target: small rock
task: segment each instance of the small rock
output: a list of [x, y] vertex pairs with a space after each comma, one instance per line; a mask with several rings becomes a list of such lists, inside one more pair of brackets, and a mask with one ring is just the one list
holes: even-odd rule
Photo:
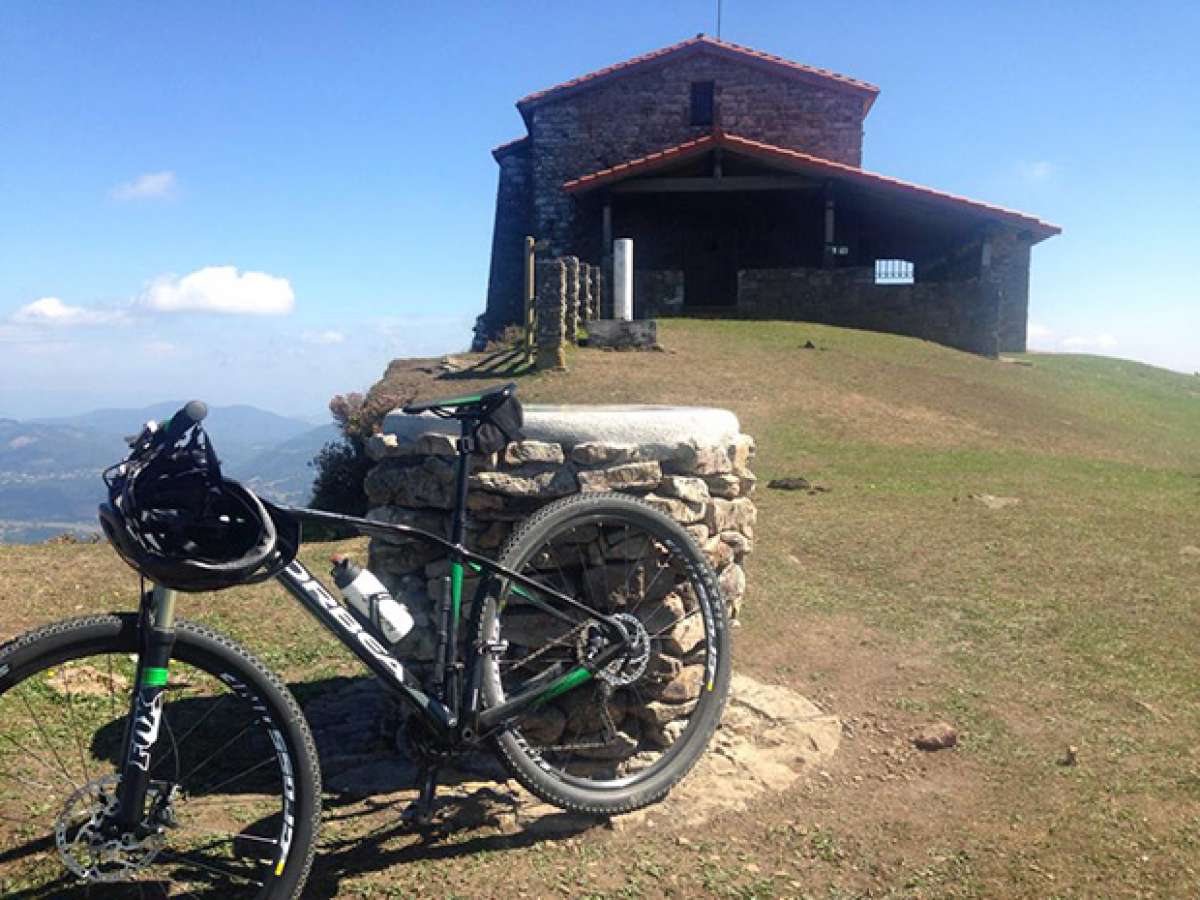
[[643, 497], [644, 501], [658, 509], [682, 524], [691, 524], [699, 522], [705, 519], [706, 505], [701, 503], [693, 503], [675, 498], [664, 497], [654, 494], [649, 494]]
[[743, 497], [733, 500], [717, 498], [711, 501], [707, 508], [707, 517], [706, 522], [711, 532], [738, 531], [749, 536], [752, 532], [752, 528], [757, 519], [757, 510], [751, 501]]
[[584, 442], [575, 446], [571, 452], [571, 460], [579, 464], [588, 466], [601, 465], [613, 465], [636, 461], [640, 458], [638, 446], [631, 444], [609, 444], [597, 442]]
[[412, 445], [413, 453], [417, 455], [427, 455], [453, 458], [457, 456], [457, 439], [451, 435], [438, 432], [429, 432], [419, 436]]
[[679, 674], [660, 688], [658, 699], [668, 704], [683, 704], [696, 700], [704, 683], [705, 669], [704, 665], [694, 665], [681, 668]]
[[968, 497], [982, 504], [989, 509], [996, 510], [1002, 509], [1020, 503], [1019, 498], [1009, 497], [1001, 497], [988, 494], [970, 494]]
[[955, 728], [946, 722], [939, 722], [924, 727], [913, 737], [912, 742], [918, 749], [926, 751], [933, 751], [952, 748], [957, 745], [958, 736]]
[[662, 495], [676, 498], [695, 503], [706, 503], [710, 496], [708, 488], [704, 480], [696, 477], [673, 476], [664, 477], [658, 489]]
[[578, 473], [578, 481], [583, 492], [621, 490], [646, 490], [655, 488], [663, 478], [659, 462], [650, 461], [621, 464], [603, 469], [583, 470]]
[[733, 469], [733, 463], [725, 447], [702, 446], [692, 443], [681, 445], [675, 463], [677, 470], [704, 476], [730, 473]]
[[773, 479], [768, 482], [768, 487], [772, 489], [783, 490], [809, 490], [811, 486], [810, 482], [806, 479], [802, 477], [786, 477], [782, 478]]
[[718, 581], [723, 596], [727, 604], [731, 606], [738, 606], [746, 589], [746, 578], [743, 570], [738, 564], [732, 563], [723, 569], [720, 573]]
[[372, 434], [366, 442], [366, 450], [368, 455], [372, 460], [379, 461], [391, 455], [397, 454], [399, 446], [397, 436], [389, 434]]
[[491, 472], [487, 471], [471, 476], [471, 486], [486, 491], [521, 498], [549, 498], [567, 495], [576, 492], [578, 485], [575, 473], [571, 466], [564, 466], [555, 469], [527, 474], [516, 472]]
[[739, 434], [732, 445], [728, 449], [728, 455], [732, 465], [734, 474], [739, 475], [750, 474], [749, 466], [756, 454], [756, 443], [750, 435]]
[[1066, 748], [1064, 756], [1058, 760], [1058, 765], [1066, 767], [1075, 767], [1078, 763], [1078, 759], [1079, 747], [1071, 745]]
[[720, 539], [719, 535], [714, 535], [701, 547], [714, 571], [719, 571], [734, 561], [735, 554], [732, 547]]
[[720, 533], [720, 537], [723, 542], [731, 546], [736, 556], [750, 555], [753, 550], [753, 542], [742, 533], [735, 531], [724, 531]]
[[504, 452], [505, 463], [511, 466], [521, 465], [527, 463], [544, 463], [558, 465], [564, 463], [564, 456], [562, 448], [559, 444], [532, 440], [526, 440], [509, 443]]
[[738, 476], [731, 474], [717, 474], [702, 477], [711, 495], [728, 499], [732, 499], [738, 496], [740, 492], [742, 479]]

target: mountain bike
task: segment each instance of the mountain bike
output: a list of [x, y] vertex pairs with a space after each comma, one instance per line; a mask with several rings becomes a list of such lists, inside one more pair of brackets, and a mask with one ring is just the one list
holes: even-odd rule
[[[628, 812], [660, 800], [697, 762], [719, 722], [731, 681], [727, 614], [711, 565], [683, 527], [635, 497], [610, 493], [572, 495], [540, 508], [520, 524], [495, 560], [465, 546], [471, 452], [515, 390], [512, 384], [477, 394], [409, 406], [404, 411], [457, 420], [454, 509], [448, 537], [412, 526], [300, 508], [269, 507], [280, 523], [304, 522], [340, 525], [383, 540], [414, 540], [439, 546], [450, 563], [447, 588], [436, 601], [436, 654], [431, 674], [425, 679], [295, 557], [274, 575], [281, 586], [409, 708], [408, 741], [420, 759], [419, 796], [403, 814], [416, 828], [431, 819], [440, 771], [457, 755], [489, 748], [523, 787], [562, 809], [606, 816]], [[0, 646], [0, 894], [9, 897], [122, 896], [297, 897], [312, 866], [321, 808], [321, 780], [313, 738], [301, 708], [281, 680], [241, 644], [206, 626], [175, 616], [187, 594], [144, 582], [138, 609], [47, 624]], [[142, 450], [204, 417], [191, 403], [163, 428], [142, 430]]]

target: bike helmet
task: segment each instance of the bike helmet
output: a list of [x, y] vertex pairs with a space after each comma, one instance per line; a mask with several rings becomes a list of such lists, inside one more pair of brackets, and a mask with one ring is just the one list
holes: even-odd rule
[[133, 442], [129, 457], [104, 473], [109, 499], [98, 511], [103, 531], [121, 557], [150, 581], [180, 591], [210, 591], [261, 581], [274, 576], [294, 559], [300, 539], [298, 522], [281, 510], [263, 501], [236, 481], [223, 477], [210, 440], [199, 424], [208, 410], [196, 401], [179, 412], [161, 430], [150, 425]]

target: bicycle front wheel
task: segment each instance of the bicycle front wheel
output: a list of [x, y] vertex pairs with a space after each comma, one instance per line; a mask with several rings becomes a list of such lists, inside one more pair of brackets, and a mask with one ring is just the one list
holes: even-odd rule
[[[319, 812], [319, 778], [311, 735], [291, 694], [265, 667], [235, 642], [201, 626], [180, 620], [153, 751], [146, 763], [150, 780], [144, 822], [133, 834], [109, 835], [100, 824], [115, 808], [139, 642], [136, 615], [105, 615], [55, 623], [25, 634], [0, 649], [0, 895], [34, 898], [99, 897], [252, 897], [261, 900], [298, 897], [312, 860]], [[148, 728], [141, 718], [132, 727]]]
[[583, 494], [559, 500], [535, 513], [513, 536], [501, 555], [501, 564], [574, 599], [600, 614], [615, 618], [628, 637], [625, 652], [601, 666], [589, 665], [608, 641], [595, 618], [544, 593], [510, 583], [483, 609], [483, 640], [493, 648], [484, 666], [484, 701], [493, 707], [564, 670], [588, 670], [572, 688], [556, 690], [500, 733], [494, 741], [502, 761], [522, 784], [546, 801], [570, 810], [601, 814], [625, 813], [660, 800], [694, 766], [718, 725], [728, 692], [731, 669], [727, 615], [713, 569], [684, 528], [643, 501], [620, 494]]

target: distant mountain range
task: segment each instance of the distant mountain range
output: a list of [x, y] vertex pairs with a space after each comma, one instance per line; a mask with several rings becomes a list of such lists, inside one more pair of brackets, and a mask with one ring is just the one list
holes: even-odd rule
[[[138, 409], [102, 409], [74, 416], [21, 421], [0, 418], [0, 543], [33, 542], [67, 531], [96, 532], [96, 505], [106, 498], [100, 472], [126, 455], [124, 436], [137, 432], [147, 420], [163, 421], [183, 405], [184, 401], [172, 401]], [[250, 406], [212, 407], [205, 424], [227, 475], [238, 479], [264, 497], [294, 504], [309, 500], [314, 472], [307, 464], [325, 444], [339, 437], [334, 424], [314, 426], [311, 421], [283, 416]]]

